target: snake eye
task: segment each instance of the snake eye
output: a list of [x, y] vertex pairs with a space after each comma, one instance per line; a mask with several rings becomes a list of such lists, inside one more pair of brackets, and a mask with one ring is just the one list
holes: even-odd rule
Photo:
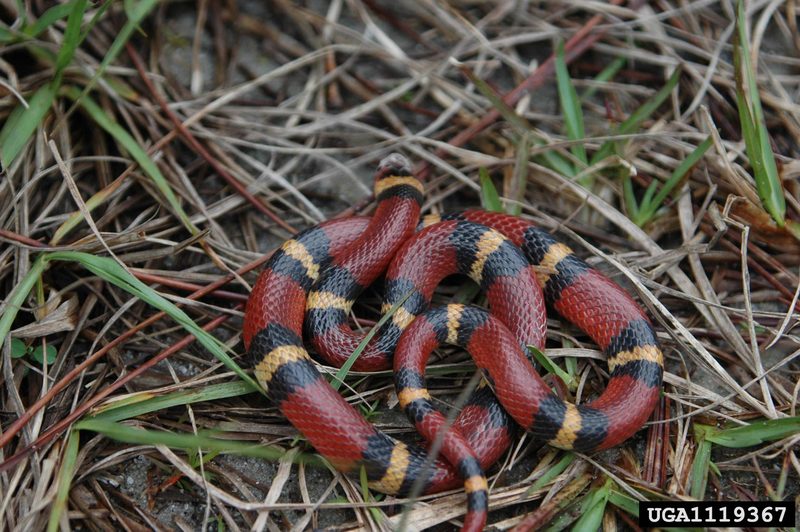
[[391, 176], [404, 176], [411, 175], [411, 163], [406, 157], [398, 153], [392, 153], [381, 160], [378, 165], [375, 178], [378, 180]]

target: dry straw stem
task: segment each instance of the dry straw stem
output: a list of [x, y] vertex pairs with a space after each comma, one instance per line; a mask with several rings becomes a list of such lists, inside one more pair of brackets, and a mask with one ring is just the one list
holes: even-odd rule
[[[277, 409], [227, 369], [166, 313], [156, 311], [117, 277], [70, 262], [46, 262], [44, 253], [73, 258], [79, 252], [114, 263], [223, 342], [240, 366], [250, 369], [240, 343], [241, 306], [266, 256], [292, 233], [328, 218], [371, 213], [371, 170], [384, 155], [397, 150], [416, 160], [426, 183], [425, 213], [479, 206], [480, 194], [558, 234], [592, 264], [625, 286], [651, 312], [667, 357], [663, 403], [646, 429], [618, 449], [588, 457], [565, 455], [518, 434], [511, 451], [490, 471], [490, 524], [502, 530], [573, 526], [583, 511], [582, 525], [634, 524], [637, 499], [686, 499], [705, 485], [704, 498], [786, 499], [800, 494], [796, 421], [799, 395], [800, 247], [763, 211], [739, 120], [733, 48], [737, 14], [735, 2], [388, 2], [340, 0], [317, 4], [289, 2], [99, 3], [71, 0], [41, 11], [39, 3], [0, 2], [0, 286], [0, 330], [7, 332], [0, 354], [0, 529], [17, 530], [69, 527], [105, 530], [158, 528], [256, 530], [324, 528], [387, 530], [403, 522], [413, 527], [456, 527], [465, 511], [463, 490], [406, 500], [366, 492], [357, 477], [344, 477], [321, 462]], [[787, 222], [800, 220], [800, 121], [796, 3], [752, 0], [743, 4], [756, 85], [777, 167]], [[584, 403], [601, 392], [608, 375], [600, 351], [579, 332], [552, 314], [548, 324], [548, 354], [571, 385], [554, 387]], [[396, 410], [391, 375], [349, 372], [340, 392], [384, 431], [413, 440], [411, 427]], [[443, 408], [452, 407], [475, 368], [463, 352], [442, 349], [428, 373], [433, 396]], [[358, 323], [367, 328], [379, 320], [377, 291], [369, 290], [357, 308]], [[710, 137], [708, 150], [659, 196], [683, 161]], [[470, 292], [447, 285], [436, 296], [437, 305]], [[630, 208], [659, 198], [647, 220]], [[32, 354], [55, 348], [56, 360], [44, 366]], [[565, 63], [556, 79], [557, 43], [565, 43]], [[500, 197], [488, 196], [479, 174], [487, 175]]]

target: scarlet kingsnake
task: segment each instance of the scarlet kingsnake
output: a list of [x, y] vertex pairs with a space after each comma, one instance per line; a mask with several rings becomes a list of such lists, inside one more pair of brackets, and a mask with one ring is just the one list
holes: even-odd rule
[[[371, 219], [356, 217], [322, 223], [285, 242], [268, 262], [251, 293], [245, 313], [244, 342], [255, 364], [255, 376], [286, 417], [335, 468], [347, 473], [364, 467], [372, 488], [388, 494], [406, 495], [419, 479], [423, 493], [435, 493], [464, 483], [469, 503], [463, 529], [480, 530], [485, 524], [488, 505], [487, 483], [483, 473], [510, 445], [512, 424], [506, 412], [535, 437], [557, 447], [589, 452], [620, 444], [642, 426], [653, 410], [660, 392], [664, 360], [651, 322], [624, 290], [576, 256], [570, 248], [521, 218], [484, 211], [469, 211], [444, 217], [426, 217], [416, 233], [424, 186], [411, 175], [409, 162], [395, 153], [380, 162], [375, 181], [376, 211]], [[386, 369], [394, 362], [396, 386], [400, 404], [426, 439], [442, 438], [441, 457], [426, 465], [426, 449], [400, 442], [375, 429], [328, 384], [303, 346], [302, 329], [320, 356], [339, 367], [364, 337], [348, 328], [347, 317], [357, 296], [386, 271], [383, 311], [400, 306], [370, 342], [352, 368], [363, 371]], [[610, 379], [604, 394], [585, 406], [568, 404], [551, 392], [524, 354], [528, 344], [543, 350], [545, 337], [545, 303], [592, 338], [608, 356]], [[504, 408], [500, 408], [486, 386], [479, 387], [446, 433], [445, 418], [435, 409], [424, 383], [424, 366], [430, 352], [443, 341], [467, 348]], [[489, 301], [490, 314], [475, 307], [455, 305], [426, 310], [438, 283], [452, 273], [467, 274], [481, 286]]]

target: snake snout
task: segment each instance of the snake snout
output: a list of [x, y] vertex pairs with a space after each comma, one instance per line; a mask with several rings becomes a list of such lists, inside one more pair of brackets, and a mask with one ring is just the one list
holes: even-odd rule
[[407, 158], [399, 153], [391, 153], [379, 162], [376, 174], [376, 181], [390, 176], [402, 176], [411, 174], [411, 163]]

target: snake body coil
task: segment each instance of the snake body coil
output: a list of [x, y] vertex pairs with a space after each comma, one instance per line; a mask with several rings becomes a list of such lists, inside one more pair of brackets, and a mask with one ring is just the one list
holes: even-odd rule
[[[364, 467], [373, 490], [402, 496], [419, 484], [423, 493], [433, 493], [464, 484], [469, 503], [463, 529], [480, 530], [486, 522], [488, 495], [484, 472], [509, 446], [514, 427], [508, 415], [535, 437], [557, 447], [588, 452], [620, 444], [643, 425], [656, 405], [662, 381], [662, 354], [648, 317], [621, 288], [577, 257], [568, 247], [521, 218], [482, 211], [469, 211], [444, 217], [425, 217], [422, 230], [416, 233], [423, 190], [403, 156], [392, 155], [380, 162], [374, 187], [378, 206], [372, 219], [357, 217], [321, 223], [285, 243], [270, 259], [253, 289], [245, 313], [244, 342], [254, 361], [256, 378], [286, 417], [334, 467], [346, 473]], [[357, 296], [386, 270], [383, 311], [399, 306], [370, 342], [352, 367], [364, 371], [394, 368], [399, 402], [426, 440], [442, 439], [441, 457], [428, 465], [426, 449], [400, 442], [375, 429], [326, 382], [303, 345], [303, 329], [317, 352], [331, 364], [340, 366], [363, 339], [347, 326], [347, 316]], [[543, 350], [545, 337], [545, 303], [592, 338], [607, 355], [611, 378], [604, 393], [588, 405], [573, 406], [553, 394], [524, 355], [527, 344]], [[486, 376], [503, 408], [485, 385], [479, 385], [450, 428], [432, 403], [424, 382], [424, 366], [431, 351], [442, 342], [466, 347]], [[456, 272], [471, 276], [488, 297], [490, 313], [477, 308], [454, 305], [427, 310], [434, 290], [443, 278]]]

